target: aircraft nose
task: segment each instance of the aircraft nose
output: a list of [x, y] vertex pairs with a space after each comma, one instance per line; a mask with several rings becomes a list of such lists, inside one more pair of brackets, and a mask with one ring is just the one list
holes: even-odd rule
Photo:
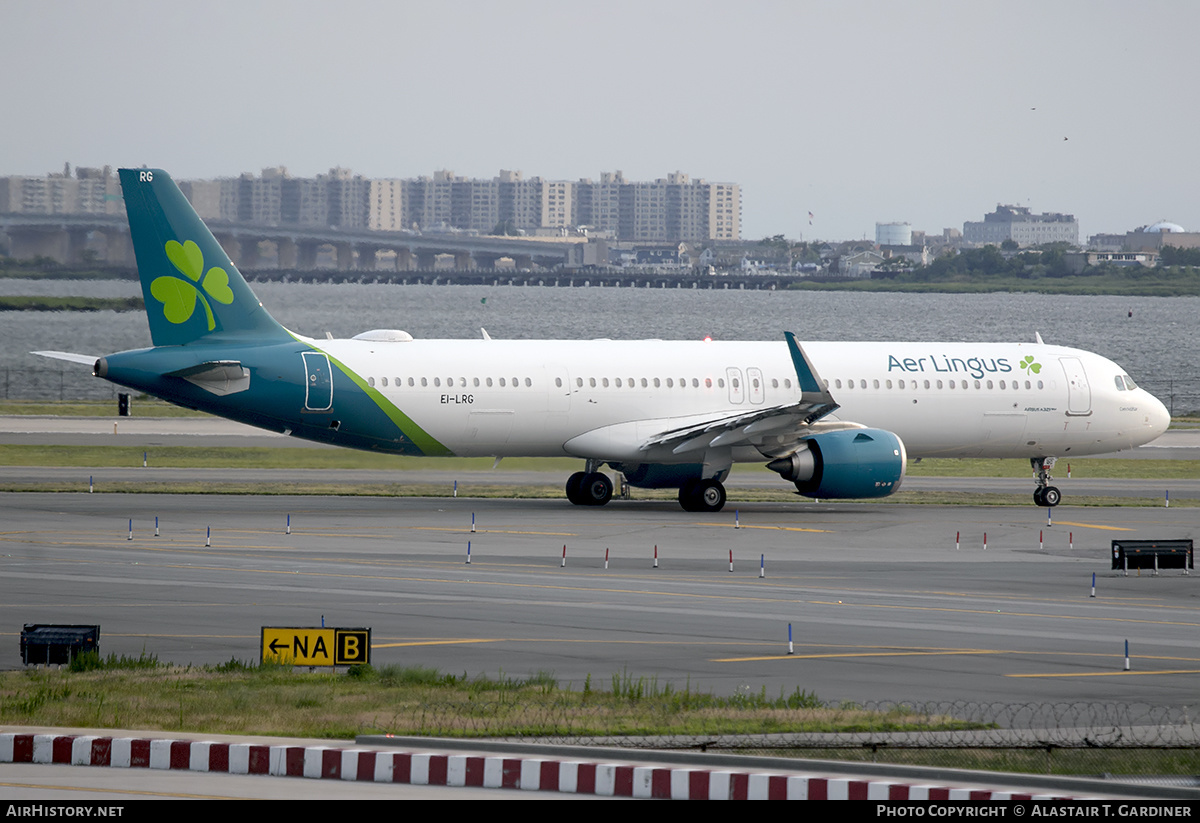
[[1165, 405], [1155, 397], [1149, 396], [1149, 402], [1150, 409], [1147, 417], [1148, 427], [1154, 431], [1156, 436], [1160, 435], [1168, 429], [1171, 421], [1171, 417], [1170, 413]]

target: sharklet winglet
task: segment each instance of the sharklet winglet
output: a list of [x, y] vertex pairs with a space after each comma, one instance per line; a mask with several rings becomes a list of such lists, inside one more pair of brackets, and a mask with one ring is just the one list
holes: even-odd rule
[[837, 410], [840, 406], [828, 391], [812, 363], [791, 332], [785, 332], [785, 337], [797, 376], [803, 399], [815, 405], [814, 409], [805, 419], [805, 423], [809, 425]]

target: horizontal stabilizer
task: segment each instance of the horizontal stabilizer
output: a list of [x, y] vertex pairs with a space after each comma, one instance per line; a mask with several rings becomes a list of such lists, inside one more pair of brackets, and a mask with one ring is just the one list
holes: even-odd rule
[[45, 357], [92, 366], [97, 360], [99, 356], [57, 351], [36, 351], [31, 354]]
[[168, 373], [167, 375], [181, 378], [215, 395], [223, 396], [244, 391], [250, 388], [250, 372], [237, 361], [211, 361]]

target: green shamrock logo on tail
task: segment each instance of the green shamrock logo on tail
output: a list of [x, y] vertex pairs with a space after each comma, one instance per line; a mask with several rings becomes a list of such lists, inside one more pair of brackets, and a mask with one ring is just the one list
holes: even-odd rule
[[[229, 286], [228, 273], [217, 266], [204, 271], [203, 253], [194, 241], [189, 240], [182, 244], [172, 239], [165, 244], [166, 255], [177, 270], [185, 276], [187, 280], [174, 276], [161, 276], [152, 281], [150, 290], [152, 295], [162, 303], [165, 319], [174, 324], [183, 324], [194, 314], [197, 299], [203, 306], [206, 314], [208, 330], [212, 331], [216, 328], [213, 313], [205, 294], [224, 305], [233, 304], [234, 295]], [[200, 283], [199, 290], [195, 284]]]
[[1020, 362], [1019, 367], [1025, 370], [1026, 374], [1039, 374], [1041, 369], [1041, 364], [1035, 362], [1033, 356], [1027, 356]]

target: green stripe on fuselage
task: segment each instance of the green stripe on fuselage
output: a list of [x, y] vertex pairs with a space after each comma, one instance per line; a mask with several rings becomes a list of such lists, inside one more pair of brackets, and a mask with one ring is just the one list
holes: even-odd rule
[[424, 430], [379, 391], [368, 385], [364, 379], [335, 357], [306, 341], [300, 341], [329, 357], [330, 361], [376, 404], [408, 439], [426, 456], [453, 456], [453, 452]]

